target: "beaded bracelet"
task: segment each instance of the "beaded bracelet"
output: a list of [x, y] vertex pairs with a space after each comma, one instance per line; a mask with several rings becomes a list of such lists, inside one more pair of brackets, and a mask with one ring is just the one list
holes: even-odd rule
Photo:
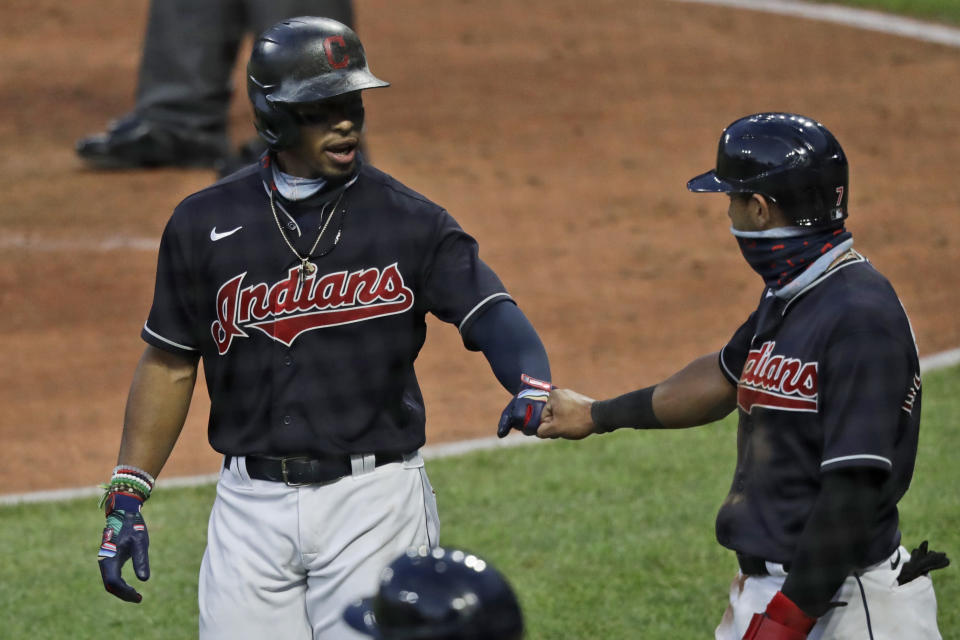
[[152, 487], [155, 483], [155, 478], [147, 472], [137, 467], [130, 465], [118, 465], [113, 470], [113, 475], [122, 474], [129, 474], [139, 476]]
[[154, 477], [142, 469], [129, 465], [118, 465], [114, 470], [110, 481], [100, 487], [105, 490], [100, 501], [100, 507], [104, 505], [109, 495], [113, 493], [130, 493], [145, 501], [149, 498], [155, 483]]

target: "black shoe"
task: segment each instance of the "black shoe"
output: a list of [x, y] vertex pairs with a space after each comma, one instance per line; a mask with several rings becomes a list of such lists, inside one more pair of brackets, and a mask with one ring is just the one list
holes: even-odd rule
[[112, 123], [106, 132], [83, 138], [76, 143], [76, 153], [92, 167], [102, 169], [115, 169], [169, 166], [178, 167], [212, 167], [226, 155], [227, 143], [225, 131], [184, 131], [141, 119], [132, 113]]
[[226, 155], [217, 162], [214, 167], [218, 174], [221, 178], [231, 174], [250, 164], [257, 162], [262, 154], [267, 149], [267, 145], [260, 137], [256, 137], [249, 140], [244, 144], [234, 153]]

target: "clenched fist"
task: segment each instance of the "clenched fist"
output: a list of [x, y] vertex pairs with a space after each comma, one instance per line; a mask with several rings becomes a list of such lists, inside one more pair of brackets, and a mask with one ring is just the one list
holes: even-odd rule
[[547, 404], [542, 414], [540, 426], [536, 434], [539, 438], [561, 438], [573, 440], [582, 439], [595, 432], [595, 425], [591, 416], [591, 409], [594, 399], [569, 389], [555, 389], [551, 391]]

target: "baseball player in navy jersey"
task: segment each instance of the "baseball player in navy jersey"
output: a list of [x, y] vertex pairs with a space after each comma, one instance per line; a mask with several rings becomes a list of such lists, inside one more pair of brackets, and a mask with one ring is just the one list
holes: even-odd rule
[[847, 161], [841, 146], [824, 126], [800, 115], [764, 112], [739, 119], [723, 130], [715, 169], [689, 181], [690, 191], [728, 193], [733, 233], [747, 262], [765, 281], [759, 305], [720, 352], [706, 355], [657, 385], [599, 402], [570, 390], [553, 391], [537, 435], [575, 439], [620, 428], [685, 428], [712, 422], [738, 409], [737, 463], [731, 487], [715, 521], [718, 542], [736, 553], [740, 570], [730, 589], [729, 607], [715, 632], [717, 640], [758, 640], [939, 638], [934, 590], [927, 571], [947, 565], [946, 555], [928, 550], [925, 542], [910, 554], [901, 543], [897, 505], [910, 484], [917, 448], [922, 390], [917, 351], [908, 318], [890, 283], [856, 250], [844, 223], [849, 195]]
[[149, 578], [147, 527], [141, 509], [183, 426], [201, 358], [210, 400], [209, 443], [224, 456], [199, 578], [199, 637], [205, 640], [225, 638], [342, 639], [364, 637], [341, 619], [346, 604], [374, 591], [379, 571], [406, 548], [438, 545], [437, 505], [418, 451], [425, 442], [425, 411], [413, 364], [425, 338], [427, 312], [457, 326], [467, 349], [482, 351], [500, 381], [514, 396], [501, 416], [498, 433], [535, 432], [550, 386], [549, 360], [536, 333], [494, 272], [478, 256], [477, 244], [444, 209], [364, 162], [357, 149], [365, 115], [360, 91], [388, 85], [370, 72], [360, 41], [352, 30], [331, 19], [304, 17], [283, 21], [266, 30], [255, 42], [246, 71], [257, 130], [270, 147], [260, 161], [185, 199], [174, 211], [161, 239], [153, 304], [141, 334], [147, 344], [130, 389], [117, 466], [105, 494], [106, 520], [98, 560], [106, 590], [127, 601], [140, 602], [141, 596], [121, 578], [121, 566], [130, 558], [138, 579]]

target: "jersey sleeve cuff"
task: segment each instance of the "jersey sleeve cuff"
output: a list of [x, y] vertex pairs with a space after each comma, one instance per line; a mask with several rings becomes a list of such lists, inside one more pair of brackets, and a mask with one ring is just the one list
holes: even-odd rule
[[733, 386], [738, 386], [740, 376], [733, 373], [727, 365], [724, 359], [725, 347], [719, 352], [718, 359], [720, 367], [722, 373]]
[[833, 457], [822, 461], [820, 467], [821, 471], [824, 471], [855, 467], [867, 467], [878, 468], [887, 471], [892, 471], [892, 462], [889, 458], [878, 455], [864, 453]]
[[195, 357], [199, 355], [199, 350], [198, 348], [180, 343], [165, 337], [152, 330], [145, 324], [141, 332], [141, 338], [150, 345], [168, 352]]
[[507, 292], [498, 292], [486, 297], [472, 308], [465, 316], [458, 326], [458, 330], [462, 337], [469, 334], [469, 331], [473, 323], [481, 316], [483, 312], [492, 305], [504, 301], [508, 301], [517, 304]]

